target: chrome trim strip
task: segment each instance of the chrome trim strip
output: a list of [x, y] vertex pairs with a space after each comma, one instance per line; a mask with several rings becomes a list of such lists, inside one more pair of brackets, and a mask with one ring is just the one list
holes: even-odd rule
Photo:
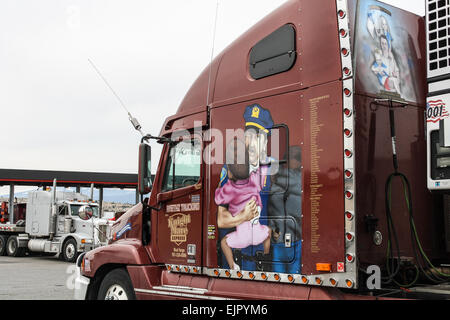
[[[141, 293], [154, 294], [158, 295], [173, 296], [187, 298], [203, 299], [210, 300], [235, 300], [237, 299], [225, 298], [226, 297], [211, 296], [200, 294], [193, 294], [181, 292], [171, 291], [164, 291], [159, 289], [163, 287], [157, 287], [158, 289], [156, 290], [146, 289], [142, 289], [136, 288], [134, 292]], [[195, 289], [197, 288], [192, 288]]]

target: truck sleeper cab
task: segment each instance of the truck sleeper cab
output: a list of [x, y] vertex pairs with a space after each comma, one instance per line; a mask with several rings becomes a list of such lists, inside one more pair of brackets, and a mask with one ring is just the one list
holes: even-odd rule
[[[148, 181], [151, 155], [148, 147], [141, 147], [139, 169], [140, 189], [144, 195], [151, 189], [150, 196], [123, 215], [113, 227], [113, 241], [106, 247], [96, 249], [80, 257], [77, 298], [85, 299], [186, 299], [254, 298], [259, 299], [362, 299], [371, 297], [358, 295], [358, 289], [365, 289], [364, 276], [359, 270], [374, 265], [385, 267], [390, 235], [384, 209], [386, 178], [393, 172], [389, 114], [393, 103], [403, 108], [396, 108], [399, 160], [400, 168], [411, 180], [419, 236], [424, 237], [423, 248], [433, 257], [449, 258], [446, 253], [433, 249], [432, 221], [426, 214], [432, 203], [423, 178], [426, 174], [426, 143], [422, 138], [426, 95], [424, 51], [424, 19], [378, 1], [366, 0], [291, 0], [263, 19], [224, 50], [202, 73], [187, 93], [176, 114], [165, 120], [158, 139], [164, 145], [154, 181]], [[399, 256], [413, 256], [407, 224], [401, 222], [399, 213], [395, 218], [399, 240]], [[227, 155], [243, 144], [246, 169], [239, 168]], [[393, 210], [404, 212], [402, 204], [392, 203]], [[401, 195], [402, 191], [392, 190], [392, 197]]]

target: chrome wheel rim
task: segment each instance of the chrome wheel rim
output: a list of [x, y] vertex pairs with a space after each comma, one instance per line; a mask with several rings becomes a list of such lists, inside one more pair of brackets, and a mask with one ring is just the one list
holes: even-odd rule
[[119, 285], [115, 284], [116, 285], [113, 285], [108, 289], [106, 293], [105, 300], [128, 300], [127, 294], [126, 293], [124, 289]]
[[67, 258], [70, 259], [72, 259], [74, 257], [75, 253], [75, 246], [71, 243], [69, 243], [66, 247], [65, 253]]

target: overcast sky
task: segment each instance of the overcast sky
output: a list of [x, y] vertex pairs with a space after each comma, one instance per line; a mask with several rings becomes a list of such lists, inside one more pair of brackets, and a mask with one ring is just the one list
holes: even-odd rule
[[[132, 127], [124, 110], [88, 62], [91, 59], [120, 97], [128, 109], [140, 122], [146, 133], [158, 134], [164, 119], [174, 113], [192, 83], [208, 64], [211, 56], [216, 0], [176, 0], [172, 1], [126, 0], [1, 0], [0, 8], [0, 168], [135, 173], [137, 169], [137, 151], [140, 135]], [[286, 0], [219, 0], [219, 5], [214, 55], [216, 55], [241, 34], [267, 14], [281, 5]], [[421, 15], [425, 13], [425, 0], [391, 0], [385, 2]], [[155, 169], [159, 157], [160, 147], [153, 144]], [[9, 189], [0, 187], [0, 195]]]

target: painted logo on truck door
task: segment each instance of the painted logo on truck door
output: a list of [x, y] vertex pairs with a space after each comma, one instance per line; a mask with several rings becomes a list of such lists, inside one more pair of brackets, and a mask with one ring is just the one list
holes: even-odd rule
[[187, 241], [187, 237], [189, 230], [188, 225], [191, 221], [191, 217], [192, 216], [180, 213], [170, 216], [168, 220], [168, 226], [170, 230], [170, 241], [174, 243], [178, 246]]

